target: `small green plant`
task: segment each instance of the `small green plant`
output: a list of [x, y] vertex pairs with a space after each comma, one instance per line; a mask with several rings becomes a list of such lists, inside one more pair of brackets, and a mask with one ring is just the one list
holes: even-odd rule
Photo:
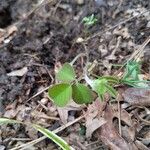
[[92, 91], [86, 86], [78, 81], [76, 78], [75, 72], [73, 68], [69, 63], [65, 63], [56, 75], [57, 80], [61, 81], [61, 83], [57, 84], [50, 88], [49, 88], [48, 92], [49, 96], [57, 106], [61, 107], [65, 106], [72, 98], [76, 103], [81, 104], [86, 103], [90, 103], [92, 100]]
[[95, 14], [90, 15], [92, 16], [84, 17], [82, 21], [84, 24], [84, 25], [89, 26], [91, 26], [95, 24], [98, 20], [94, 15]]
[[125, 72], [122, 79], [121, 80], [120, 79], [121, 83], [129, 85], [135, 87], [145, 87], [148, 85], [144, 83], [148, 82], [149, 81], [141, 80], [139, 77], [140, 73], [141, 75], [140, 69], [141, 71], [141, 64], [138, 62], [134, 61], [130, 61], [128, 62], [127, 63], [125, 67]]
[[[144, 87], [148, 85], [146, 84], [140, 84], [144, 82], [145, 83], [149, 81], [142, 80], [139, 78], [140, 70], [140, 64], [136, 62], [132, 61], [133, 62], [128, 62], [125, 67], [126, 69], [123, 78], [119, 79], [118, 77], [111, 76], [107, 76], [97, 77], [97, 79], [90, 79], [85, 73], [84, 81], [85, 79], [85, 83], [80, 83], [76, 77], [75, 71], [74, 70], [70, 63], [65, 63], [56, 75], [56, 79], [61, 82], [60, 83], [52, 86], [53, 87], [49, 88], [48, 93], [50, 98], [57, 106], [62, 107], [63, 107], [68, 104], [71, 99], [73, 99], [76, 103], [80, 104], [84, 104], [91, 103], [93, 100], [93, 95], [94, 91], [100, 98], [103, 102], [105, 94], [108, 93], [111, 97], [115, 98], [117, 96], [117, 92], [115, 88], [113, 88], [117, 85], [122, 84], [126, 84], [130, 86], [137, 87]], [[86, 85], [89, 84], [90, 88]]]
[[32, 127], [43, 134], [44, 135], [48, 138], [52, 140], [54, 142], [64, 150], [74, 150], [73, 148], [66, 143], [63, 139], [58, 136], [53, 132], [40, 126], [36, 124], [32, 124], [30, 123], [26, 124], [20, 121], [15, 120], [6, 118], [0, 118], [0, 125], [9, 124], [22, 124], [27, 125]]
[[85, 79], [86, 83], [92, 87], [90, 88], [83, 83], [80, 83], [76, 78], [75, 72], [73, 68], [69, 63], [65, 63], [56, 75], [57, 80], [61, 81], [61, 83], [55, 85], [49, 88], [48, 93], [50, 98], [57, 106], [62, 107], [69, 103], [69, 102], [72, 98], [76, 103], [80, 104], [84, 104], [91, 103], [93, 100], [93, 92], [96, 92], [101, 99], [102, 100], [104, 100], [104, 96], [107, 92], [108, 93], [113, 97], [114, 97], [117, 95], [117, 91], [113, 88], [113, 84], [117, 82], [118, 84], [118, 79], [114, 77], [108, 76], [104, 77], [100, 77], [97, 79], [93, 80], [89, 79], [86, 75]]

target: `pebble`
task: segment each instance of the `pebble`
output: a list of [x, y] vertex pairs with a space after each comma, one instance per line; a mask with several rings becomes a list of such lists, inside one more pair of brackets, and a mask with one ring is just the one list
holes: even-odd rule
[[1, 145], [0, 146], [0, 150], [5, 150], [5, 146]]
[[76, 0], [76, 3], [79, 5], [83, 5], [84, 4], [84, 0]]
[[48, 103], [48, 99], [46, 98], [42, 98], [41, 101], [42, 104], [45, 105]]
[[146, 26], [148, 28], [150, 28], [150, 21], [149, 21]]
[[96, 5], [100, 7], [102, 6], [107, 7], [107, 5], [106, 0], [95, 0]]

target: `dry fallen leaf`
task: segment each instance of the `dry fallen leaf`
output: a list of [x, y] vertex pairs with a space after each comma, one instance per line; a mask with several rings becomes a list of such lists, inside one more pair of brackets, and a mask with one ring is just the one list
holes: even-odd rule
[[[120, 116], [121, 121], [122, 121], [128, 125], [128, 126], [132, 126], [133, 122], [132, 121], [131, 116], [126, 110], [122, 109], [121, 108], [121, 113], [120, 111], [121, 117]], [[117, 118], [119, 117], [119, 112], [117, 111], [113, 113], [113, 116]]]
[[100, 102], [97, 98], [97, 100], [92, 103], [92, 104], [88, 106], [88, 109], [85, 116], [86, 122], [85, 121], [86, 127], [86, 136], [87, 138], [91, 137], [92, 133], [102, 126], [102, 125], [106, 123], [106, 120], [104, 118], [100, 117], [103, 107], [105, 103], [100, 103]]
[[150, 89], [142, 88], [129, 88], [121, 95], [123, 95], [124, 101], [125, 101], [132, 105], [133, 105], [149, 106], [150, 104]]
[[96, 118], [91, 120], [90, 123], [88, 120], [86, 123], [86, 136], [87, 138], [91, 137], [92, 133], [98, 129], [100, 127], [107, 122], [104, 118], [100, 117], [101, 118]]
[[67, 106], [63, 108], [64, 107], [57, 107], [57, 110], [61, 120], [63, 124], [66, 124], [68, 121], [68, 112], [72, 110], [76, 110], [77, 111], [82, 110], [82, 109], [84, 106], [79, 105], [72, 101], [67, 105]]
[[107, 106], [105, 110], [105, 112], [104, 117], [107, 122], [108, 123], [106, 123], [100, 127], [98, 131], [97, 132], [100, 139], [101, 141], [111, 149], [114, 150], [130, 150], [130, 146], [127, 143], [119, 134], [113, 124], [113, 112], [111, 107], [109, 106]]
[[22, 76], [27, 73], [28, 70], [27, 67], [24, 67], [24, 68], [10, 72], [11, 73], [7, 73], [8, 76]]

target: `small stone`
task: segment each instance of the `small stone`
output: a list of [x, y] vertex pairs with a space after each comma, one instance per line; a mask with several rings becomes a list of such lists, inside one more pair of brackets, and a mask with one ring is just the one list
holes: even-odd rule
[[107, 4], [105, 0], [95, 0], [96, 5], [99, 7], [103, 6], [101, 7], [107, 7]]
[[42, 98], [41, 101], [42, 104], [44, 105], [48, 103], [48, 99], [46, 98]]
[[77, 37], [76, 43], [81, 43], [85, 40], [83, 38], [79, 37], [78, 39]]
[[84, 4], [84, 0], [76, 0], [76, 3], [79, 5], [83, 5]]
[[150, 21], [149, 21], [146, 26], [148, 28], [150, 28]]
[[5, 146], [1, 145], [0, 146], [0, 150], [5, 150]]

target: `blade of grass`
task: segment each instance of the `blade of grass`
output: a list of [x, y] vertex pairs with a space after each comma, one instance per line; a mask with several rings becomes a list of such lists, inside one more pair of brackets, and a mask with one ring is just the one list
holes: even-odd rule
[[73, 150], [73, 148], [68, 145], [63, 139], [58, 136], [53, 132], [38, 125], [34, 124], [30, 124], [24, 123], [20, 121], [15, 120], [6, 118], [0, 118], [0, 125], [7, 124], [14, 124], [14, 123], [18, 124], [22, 124], [26, 125], [30, 126], [29, 125], [43, 134], [54, 142], [64, 150]]

